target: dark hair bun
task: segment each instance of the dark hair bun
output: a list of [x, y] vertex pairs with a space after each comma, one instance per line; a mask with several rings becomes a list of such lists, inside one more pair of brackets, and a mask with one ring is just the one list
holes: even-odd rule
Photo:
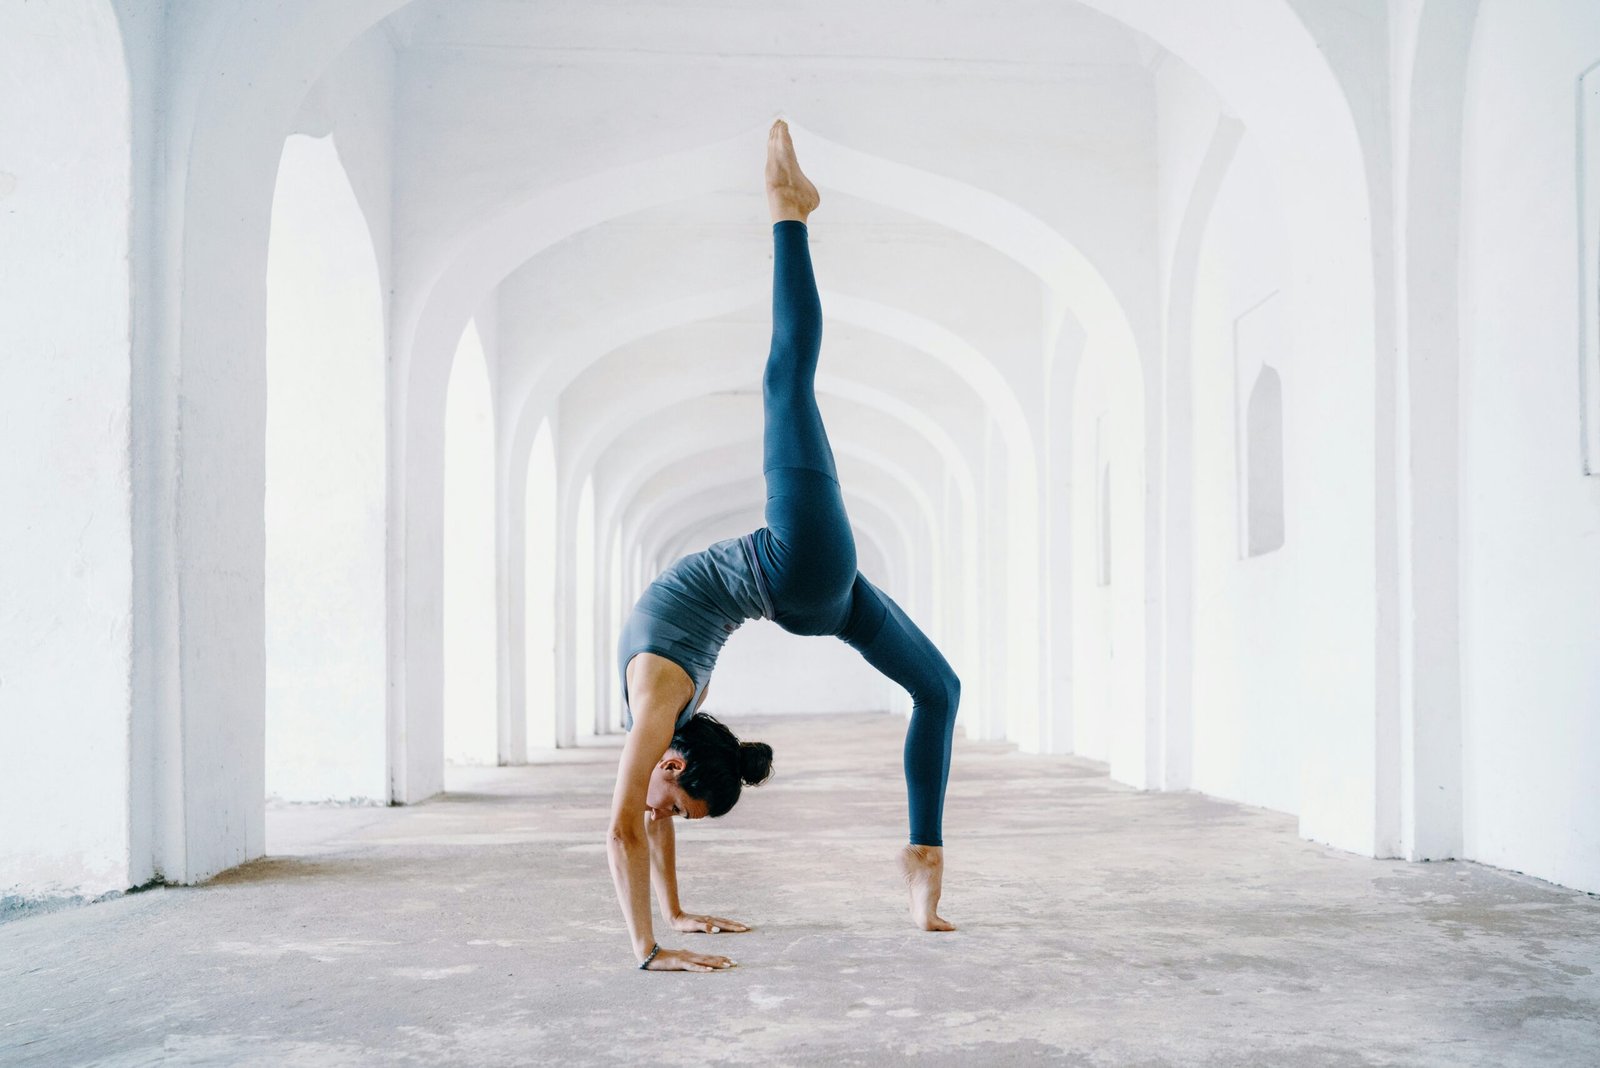
[[738, 748], [738, 763], [740, 777], [746, 785], [754, 786], [764, 782], [771, 774], [773, 751], [770, 745], [760, 742], [740, 742]]

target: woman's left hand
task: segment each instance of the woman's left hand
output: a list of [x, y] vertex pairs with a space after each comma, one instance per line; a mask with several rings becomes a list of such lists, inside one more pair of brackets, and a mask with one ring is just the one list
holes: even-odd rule
[[739, 933], [748, 932], [750, 928], [740, 922], [713, 916], [681, 913], [672, 918], [671, 925], [675, 931], [689, 933], [722, 933], [726, 932]]

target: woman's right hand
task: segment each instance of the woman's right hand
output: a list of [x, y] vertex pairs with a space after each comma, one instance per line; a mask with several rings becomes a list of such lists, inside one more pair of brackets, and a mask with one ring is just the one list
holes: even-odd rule
[[644, 970], [657, 971], [686, 971], [705, 972], [735, 967], [737, 963], [724, 956], [698, 953], [692, 951], [660, 949]]

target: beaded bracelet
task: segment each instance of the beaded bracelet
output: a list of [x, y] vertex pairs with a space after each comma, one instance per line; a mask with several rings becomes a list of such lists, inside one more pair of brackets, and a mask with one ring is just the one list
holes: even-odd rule
[[639, 965], [639, 970], [648, 970], [648, 966], [658, 953], [660, 948], [658, 943], [653, 943], [653, 947], [648, 955]]

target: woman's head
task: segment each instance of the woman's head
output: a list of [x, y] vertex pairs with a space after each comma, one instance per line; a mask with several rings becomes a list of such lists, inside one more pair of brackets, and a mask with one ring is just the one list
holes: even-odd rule
[[658, 814], [681, 814], [695, 819], [701, 815], [720, 817], [736, 805], [743, 785], [758, 785], [771, 774], [772, 748], [764, 743], [740, 741], [727, 726], [708, 714], [696, 712], [676, 733], [668, 751], [652, 775], [646, 806]]

